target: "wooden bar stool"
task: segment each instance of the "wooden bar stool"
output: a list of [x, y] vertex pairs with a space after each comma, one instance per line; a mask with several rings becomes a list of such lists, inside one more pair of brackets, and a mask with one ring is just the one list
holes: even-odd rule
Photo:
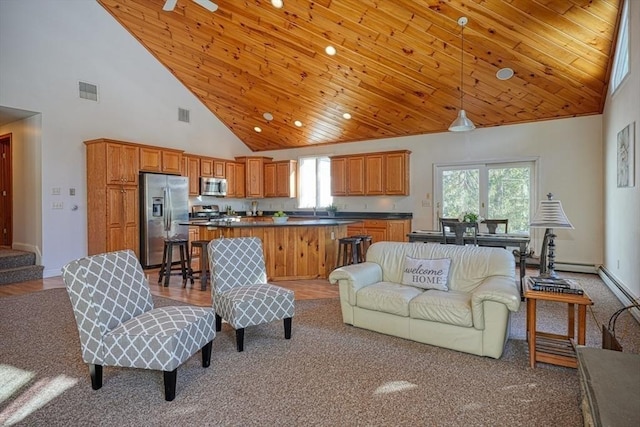
[[337, 260], [337, 264], [336, 268], [342, 266], [353, 264], [357, 264], [361, 258], [360, 252], [361, 244], [362, 240], [357, 237], [346, 237], [339, 239], [339, 247]]
[[208, 278], [209, 278], [209, 266], [207, 249], [207, 245], [209, 244], [210, 240], [196, 240], [191, 242], [190, 257], [193, 260], [193, 254], [194, 248], [199, 250], [200, 254], [199, 257], [200, 269], [191, 272], [194, 274], [199, 273], [199, 277], [194, 277], [195, 280], [199, 278], [201, 285], [201, 290], [206, 290]]
[[[164, 277], [164, 285], [165, 287], [169, 286], [170, 276], [173, 275], [181, 275], [183, 280], [183, 287], [186, 287], [187, 280], [190, 279], [192, 284], [194, 283], [188, 250], [188, 239], [165, 239], [164, 244], [162, 263], [160, 267], [158, 283], [162, 283]], [[173, 267], [173, 251], [174, 245], [178, 249], [180, 256], [179, 267]], [[174, 273], [171, 271], [179, 271], [180, 271]]]
[[359, 262], [365, 262], [366, 258], [366, 253], [368, 249], [372, 242], [372, 236], [370, 235], [354, 235], [356, 236], [351, 236], [349, 237], [354, 237], [362, 239], [359, 245]]

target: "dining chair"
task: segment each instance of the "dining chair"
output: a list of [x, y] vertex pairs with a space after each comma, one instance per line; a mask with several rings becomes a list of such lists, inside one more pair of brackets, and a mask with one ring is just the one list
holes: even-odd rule
[[202, 366], [206, 368], [210, 365], [215, 316], [211, 308], [188, 306], [172, 306], [155, 308], [146, 277], [136, 256], [130, 249], [91, 256], [72, 261], [62, 268], [62, 277], [71, 301], [78, 330], [83, 361], [89, 365], [92, 387], [95, 391], [102, 388], [103, 366], [114, 366], [164, 371], [165, 400], [172, 401], [175, 396], [177, 368], [198, 351], [202, 349]]
[[220, 333], [223, 319], [235, 330], [237, 351], [242, 353], [244, 346], [244, 328], [283, 319], [285, 340], [291, 338], [292, 318], [295, 312], [293, 291], [268, 283], [261, 239], [254, 237], [242, 237], [240, 238], [224, 238], [212, 240], [208, 246], [211, 280], [212, 303], [215, 313], [216, 331]]
[[459, 245], [465, 245], [465, 234], [469, 232], [471, 233], [472, 240], [472, 244], [477, 246], [478, 223], [473, 223], [461, 222], [456, 219], [452, 221], [440, 218], [440, 221], [442, 233], [442, 243], [447, 245], [450, 238], [446, 233], [453, 233], [455, 236], [454, 244]]
[[499, 226], [504, 224], [504, 229], [503, 233], [508, 234], [508, 219], [486, 219], [482, 221], [487, 227], [489, 234], [496, 234]]

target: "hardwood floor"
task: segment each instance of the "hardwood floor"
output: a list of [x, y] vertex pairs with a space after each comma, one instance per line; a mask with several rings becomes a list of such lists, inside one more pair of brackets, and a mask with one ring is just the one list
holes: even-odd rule
[[[182, 279], [177, 276], [172, 276], [168, 288], [157, 284], [158, 269], [145, 271], [149, 278], [149, 282], [152, 294], [187, 303], [200, 306], [211, 306], [211, 300], [210, 287], [205, 291], [201, 290], [200, 280], [196, 280], [193, 286], [189, 283], [186, 288], [182, 288]], [[331, 298], [339, 298], [338, 286], [329, 284], [328, 280], [322, 279], [314, 280], [281, 281], [273, 283], [294, 291], [296, 300]], [[0, 285], [0, 297], [26, 294], [48, 289], [65, 288], [61, 276], [12, 284]]]

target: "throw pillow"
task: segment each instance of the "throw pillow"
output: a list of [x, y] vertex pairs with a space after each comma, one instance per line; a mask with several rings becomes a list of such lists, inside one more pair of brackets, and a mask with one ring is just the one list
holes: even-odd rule
[[447, 258], [443, 259], [418, 259], [406, 256], [405, 260], [403, 273], [402, 284], [427, 289], [434, 289], [448, 291], [448, 278], [451, 260]]

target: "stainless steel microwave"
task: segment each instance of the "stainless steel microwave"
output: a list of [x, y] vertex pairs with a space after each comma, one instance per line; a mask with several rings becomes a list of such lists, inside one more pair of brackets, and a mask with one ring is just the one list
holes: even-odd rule
[[227, 192], [227, 180], [223, 178], [201, 177], [200, 180], [200, 195], [222, 197], [226, 196]]

